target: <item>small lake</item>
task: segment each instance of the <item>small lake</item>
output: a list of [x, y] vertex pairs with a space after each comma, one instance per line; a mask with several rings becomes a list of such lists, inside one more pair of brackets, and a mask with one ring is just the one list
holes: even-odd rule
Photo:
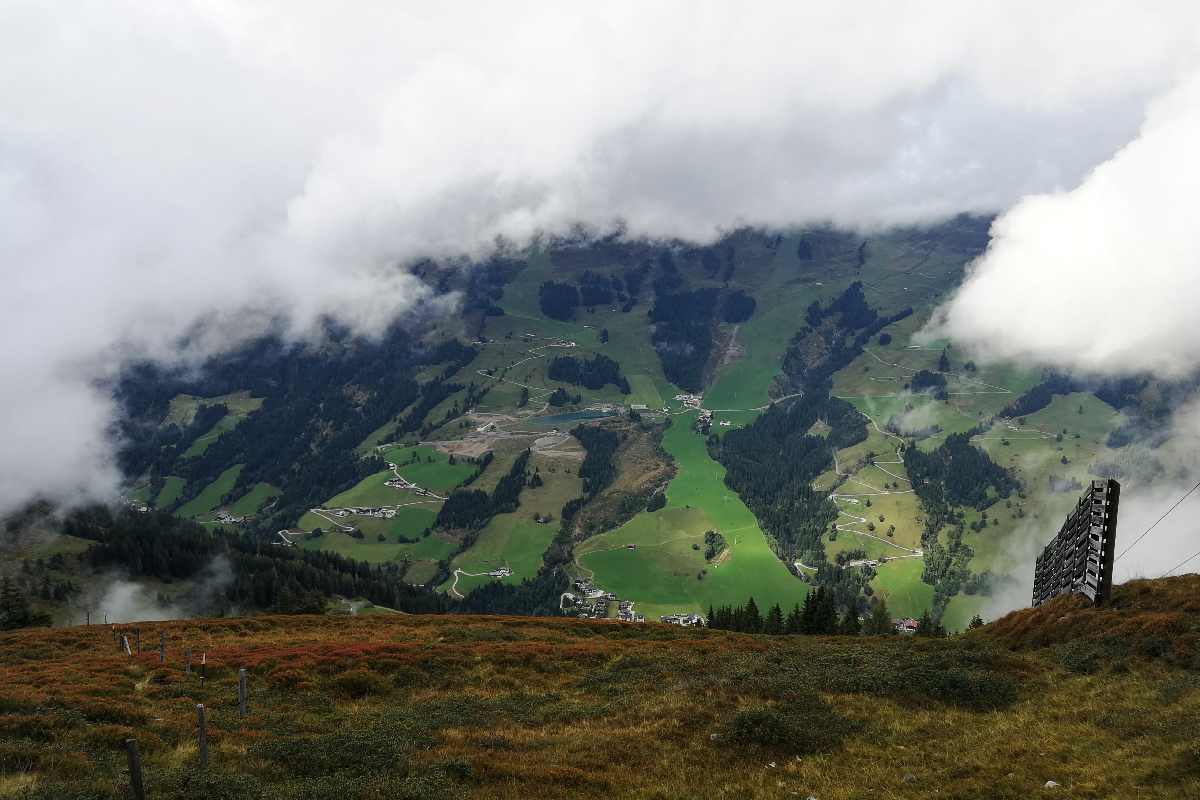
[[555, 415], [547, 417], [532, 419], [528, 423], [542, 425], [564, 425], [583, 420], [605, 418], [618, 415], [614, 412], [586, 411], [577, 412]]

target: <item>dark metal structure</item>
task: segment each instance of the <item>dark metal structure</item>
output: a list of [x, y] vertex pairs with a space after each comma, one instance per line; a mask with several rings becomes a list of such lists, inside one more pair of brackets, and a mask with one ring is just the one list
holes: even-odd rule
[[1038, 606], [1061, 594], [1078, 593], [1087, 596], [1097, 607], [1107, 604], [1111, 589], [1120, 484], [1112, 479], [1093, 481], [1074, 509], [1067, 517], [1059, 533], [1045, 548], [1036, 561], [1032, 603]]

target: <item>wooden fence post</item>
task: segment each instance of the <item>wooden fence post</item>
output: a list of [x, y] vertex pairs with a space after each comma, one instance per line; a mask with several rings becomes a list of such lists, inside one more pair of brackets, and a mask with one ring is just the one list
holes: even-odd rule
[[199, 743], [199, 759], [201, 767], [208, 767], [207, 745], [205, 715], [205, 709], [203, 703], [197, 706], [198, 717]]
[[136, 647], [138, 655], [141, 653], [140, 636], [140, 627], [135, 627]]
[[138, 746], [136, 738], [125, 739], [128, 771], [133, 800], [145, 800], [142, 771]]
[[160, 630], [159, 664], [165, 663], [166, 635], [165, 630]]
[[123, 634], [120, 637], [120, 649], [126, 656], [132, 655], [131, 649], [129, 643], [128, 637]]
[[192, 649], [190, 645], [186, 649], [185, 683], [190, 683], [191, 671], [191, 653]]
[[245, 668], [239, 670], [238, 692], [239, 714], [239, 719], [245, 719], [247, 711], [246, 707], [247, 701], [247, 674]]

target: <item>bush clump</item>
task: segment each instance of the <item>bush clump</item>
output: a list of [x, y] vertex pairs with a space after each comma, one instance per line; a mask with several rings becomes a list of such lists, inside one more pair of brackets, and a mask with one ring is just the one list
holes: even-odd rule
[[752, 746], [774, 749], [787, 749], [789, 753], [804, 754], [826, 750], [839, 745], [844, 739], [860, 730], [862, 724], [831, 711], [822, 700], [811, 698], [805, 700], [735, 712], [726, 723], [723, 738], [731, 746]]
[[390, 682], [378, 673], [371, 670], [361, 669], [355, 669], [342, 673], [334, 679], [333, 684], [336, 689], [345, 695], [352, 698], [360, 698], [373, 695], [384, 695], [390, 692], [391, 688]]

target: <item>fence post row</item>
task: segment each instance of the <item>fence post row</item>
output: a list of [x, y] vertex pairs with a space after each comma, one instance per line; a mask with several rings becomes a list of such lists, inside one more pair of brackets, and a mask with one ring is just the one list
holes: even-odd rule
[[133, 800], [145, 800], [141, 763], [137, 740], [132, 738], [125, 740], [128, 771]]
[[205, 709], [203, 704], [197, 705], [198, 719], [199, 741], [199, 759], [201, 767], [208, 767], [207, 745], [205, 715]]

